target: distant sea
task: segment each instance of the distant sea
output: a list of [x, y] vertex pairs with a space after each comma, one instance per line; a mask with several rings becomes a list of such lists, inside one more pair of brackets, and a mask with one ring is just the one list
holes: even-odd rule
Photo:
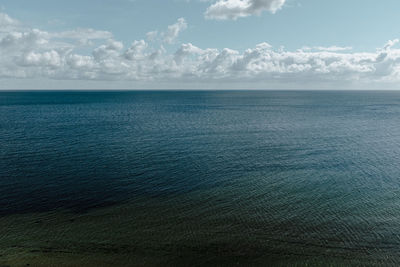
[[400, 92], [388, 91], [102, 91], [95, 92], [75, 91], [51, 91], [23, 92], [0, 92], [0, 266], [140, 266], [333, 266], [400, 265]]

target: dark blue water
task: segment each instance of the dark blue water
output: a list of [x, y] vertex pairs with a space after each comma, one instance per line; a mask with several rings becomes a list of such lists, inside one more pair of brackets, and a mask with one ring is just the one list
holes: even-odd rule
[[[236, 244], [235, 248], [252, 247], [263, 248], [257, 255], [276, 249], [284, 255], [286, 248], [293, 246], [302, 248], [295, 253], [336, 256], [345, 259], [353, 256], [398, 262], [394, 256], [400, 252], [400, 92], [307, 92], [251, 91], [155, 92], [0, 92], [0, 216], [65, 210], [81, 214], [101, 208], [133, 203], [146, 205], [144, 200], [163, 203], [163, 207], [190, 224], [190, 219], [215, 221], [215, 225], [202, 225], [191, 222], [199, 229], [218, 232], [226, 244]], [[148, 206], [149, 214], [161, 211]], [[273, 244], [271, 250], [265, 249], [268, 243]]]

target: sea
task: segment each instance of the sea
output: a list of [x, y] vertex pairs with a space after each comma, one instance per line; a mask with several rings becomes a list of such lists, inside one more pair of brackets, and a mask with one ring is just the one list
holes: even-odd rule
[[174, 91], [0, 91], [0, 266], [396, 266], [400, 265], [400, 91]]

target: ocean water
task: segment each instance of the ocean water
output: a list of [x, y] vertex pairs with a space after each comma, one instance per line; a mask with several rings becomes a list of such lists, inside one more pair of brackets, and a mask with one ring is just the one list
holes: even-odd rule
[[400, 265], [400, 92], [382, 91], [160, 91], [100, 92], [44, 91], [40, 92], [0, 92], [0, 266], [143, 266], [231, 266], [286, 265], [296, 266]]

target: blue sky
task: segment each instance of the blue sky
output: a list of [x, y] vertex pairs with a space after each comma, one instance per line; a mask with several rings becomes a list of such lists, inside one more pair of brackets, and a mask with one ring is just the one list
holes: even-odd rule
[[308, 89], [342, 89], [383, 88], [397, 89], [399, 71], [397, 39], [400, 35], [399, 21], [400, 1], [386, 0], [382, 3], [370, 0], [334, 1], [308, 0], [107, 0], [100, 1], [87, 0], [3, 0], [1, 4], [0, 29], [0, 48], [3, 52], [0, 69], [1, 89], [54, 87], [77, 88], [173, 88], [201, 88]]

